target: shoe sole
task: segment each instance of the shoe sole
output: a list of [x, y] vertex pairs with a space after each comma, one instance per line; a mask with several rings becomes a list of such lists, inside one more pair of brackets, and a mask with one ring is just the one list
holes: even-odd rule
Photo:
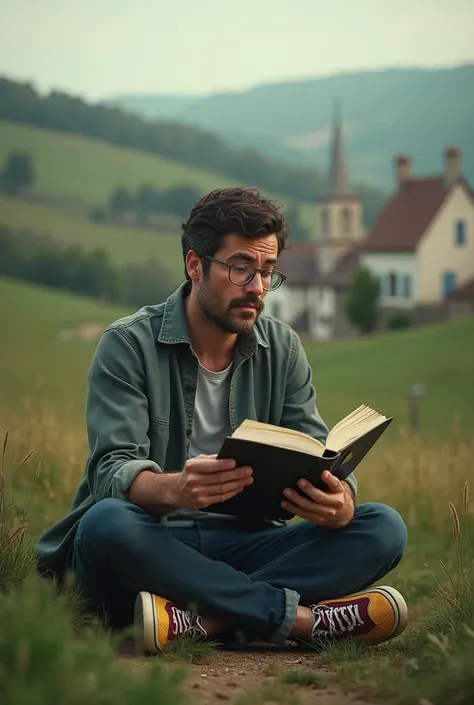
[[134, 606], [135, 647], [138, 652], [148, 654], [164, 651], [157, 641], [157, 626], [156, 613], [152, 595], [148, 592], [142, 591], [137, 595]]
[[379, 586], [374, 588], [365, 590], [354, 595], [364, 595], [375, 592], [382, 594], [389, 602], [394, 612], [395, 618], [395, 623], [393, 629], [383, 637], [375, 641], [369, 643], [375, 645], [396, 637], [404, 631], [408, 624], [408, 609], [406, 601], [399, 591], [390, 586]]

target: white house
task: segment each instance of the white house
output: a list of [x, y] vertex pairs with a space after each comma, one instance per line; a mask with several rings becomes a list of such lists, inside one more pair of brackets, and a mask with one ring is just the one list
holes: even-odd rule
[[457, 149], [451, 148], [444, 151], [445, 164], [443, 173], [431, 176], [415, 178], [410, 175], [411, 161], [408, 156], [399, 156], [396, 161], [397, 189], [381, 210], [365, 242], [360, 263], [376, 274], [380, 281], [380, 308], [385, 309], [403, 309], [414, 312], [417, 319], [426, 311], [439, 312], [445, 310], [458, 289], [463, 287], [474, 278], [474, 193], [462, 174], [460, 166], [460, 154]]

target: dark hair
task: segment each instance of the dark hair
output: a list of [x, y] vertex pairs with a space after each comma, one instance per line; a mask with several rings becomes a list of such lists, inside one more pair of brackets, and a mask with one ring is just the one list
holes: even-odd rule
[[[290, 229], [283, 213], [282, 206], [277, 204], [262, 196], [256, 188], [232, 187], [214, 190], [203, 197], [194, 205], [187, 221], [182, 224], [182, 250], [184, 259], [191, 250], [201, 257], [214, 255], [221, 245], [223, 237], [230, 233], [237, 233], [252, 238], [264, 237], [272, 234], [276, 235], [278, 243], [278, 254], [285, 248], [289, 237]], [[185, 275], [189, 282], [189, 276], [185, 267]], [[208, 267], [203, 267], [205, 272]]]

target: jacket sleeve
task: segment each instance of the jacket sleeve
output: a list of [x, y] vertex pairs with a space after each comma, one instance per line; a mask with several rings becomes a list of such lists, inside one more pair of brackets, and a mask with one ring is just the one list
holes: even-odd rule
[[[294, 429], [307, 434], [325, 443], [328, 435], [328, 428], [318, 411], [316, 404], [316, 391], [312, 381], [312, 370], [308, 362], [305, 351], [298, 336], [293, 332], [291, 350], [288, 362], [288, 371], [281, 425], [285, 427]], [[356, 496], [357, 490], [357, 481], [353, 472], [346, 480]]]
[[150, 446], [148, 435], [149, 415], [146, 391], [146, 377], [143, 361], [124, 333], [117, 329], [109, 329], [103, 335], [96, 349], [89, 372], [86, 408], [86, 418], [90, 452], [86, 470], [91, 493], [95, 501], [108, 497], [126, 498], [128, 490], [136, 476], [144, 469], [162, 473], [162, 468], [148, 458]]

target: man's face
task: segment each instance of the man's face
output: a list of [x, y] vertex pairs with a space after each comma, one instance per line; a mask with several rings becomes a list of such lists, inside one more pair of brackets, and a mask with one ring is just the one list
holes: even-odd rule
[[[266, 292], [263, 288], [261, 275], [257, 272], [252, 280], [244, 286], [236, 285], [229, 280], [229, 267], [211, 260], [209, 273], [200, 280], [197, 294], [199, 305], [206, 316], [224, 332], [235, 334], [249, 332], [264, 308], [263, 300]], [[215, 253], [214, 258], [230, 263], [250, 264], [258, 268], [271, 269], [275, 267], [278, 251], [276, 234], [261, 238], [249, 238], [239, 235], [231, 234], [224, 238], [222, 247]]]

